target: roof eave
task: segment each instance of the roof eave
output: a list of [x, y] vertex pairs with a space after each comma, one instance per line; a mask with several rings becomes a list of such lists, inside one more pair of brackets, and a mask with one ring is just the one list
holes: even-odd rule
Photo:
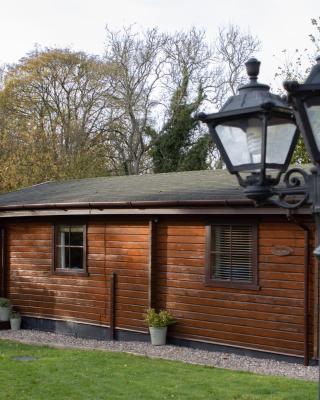
[[63, 209], [98, 209], [121, 208], [140, 208], [169, 207], [188, 207], [223, 206], [227, 207], [234, 206], [254, 206], [255, 204], [252, 200], [246, 199], [216, 199], [212, 200], [170, 200], [148, 201], [104, 202], [82, 202], [60, 203], [45, 203], [23, 204], [11, 204], [0, 206], [0, 212], [5, 211], [20, 210]]
[[[204, 215], [286, 215], [288, 210], [270, 205], [261, 207], [257, 207], [253, 201], [245, 199], [235, 199], [231, 200], [201, 200], [169, 201], [132, 202], [104, 203], [62, 203], [50, 204], [50, 208], [46, 204], [10, 205], [0, 207], [0, 218], [32, 217], [69, 216], [95, 216], [118, 215]], [[294, 214], [307, 215], [311, 214], [310, 207], [306, 206], [293, 211]]]

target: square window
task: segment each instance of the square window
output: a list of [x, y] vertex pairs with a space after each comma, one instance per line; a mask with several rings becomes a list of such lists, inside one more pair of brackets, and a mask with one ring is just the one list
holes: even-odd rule
[[86, 225], [54, 225], [54, 236], [55, 240], [54, 249], [54, 272], [67, 273], [69, 272], [74, 273], [86, 273]]
[[254, 224], [214, 224], [207, 226], [207, 247], [206, 280], [207, 284], [215, 286], [232, 287], [257, 287], [257, 226]]

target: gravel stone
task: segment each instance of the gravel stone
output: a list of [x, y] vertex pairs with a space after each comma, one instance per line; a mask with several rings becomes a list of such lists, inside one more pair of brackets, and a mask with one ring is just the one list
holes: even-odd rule
[[317, 380], [319, 375], [317, 366], [310, 366], [306, 367], [301, 364], [253, 357], [244, 355], [214, 351], [207, 351], [171, 345], [161, 346], [153, 346], [149, 343], [143, 342], [105, 341], [90, 339], [84, 339], [71, 336], [33, 330], [22, 330], [18, 331], [4, 330], [0, 330], [0, 339], [7, 339], [30, 344], [45, 345], [57, 348], [66, 348], [97, 349], [106, 351], [123, 352], [155, 358], [160, 358], [168, 360], [182, 361], [183, 362], [233, 370], [245, 371], [267, 375], [275, 375], [287, 377], [314, 381]]

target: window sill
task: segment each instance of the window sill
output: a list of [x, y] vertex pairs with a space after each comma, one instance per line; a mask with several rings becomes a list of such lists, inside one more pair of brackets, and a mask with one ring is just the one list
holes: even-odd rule
[[261, 290], [261, 286], [255, 283], [244, 283], [226, 282], [209, 280], [205, 282], [205, 286], [209, 287], [238, 289], [239, 290], [243, 289], [246, 290], [257, 290], [255, 291]]
[[54, 275], [59, 275], [74, 276], [78, 276], [85, 277], [89, 276], [89, 273], [87, 271], [79, 270], [70, 270], [60, 269], [56, 269], [51, 273]]

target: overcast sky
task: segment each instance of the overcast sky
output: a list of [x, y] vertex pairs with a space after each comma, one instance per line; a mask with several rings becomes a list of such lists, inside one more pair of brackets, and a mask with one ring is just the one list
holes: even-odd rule
[[49, 46], [70, 47], [99, 55], [103, 53], [106, 24], [115, 28], [134, 23], [142, 27], [152, 27], [157, 26], [164, 31], [187, 29], [194, 25], [207, 31], [209, 39], [213, 39], [219, 27], [232, 23], [239, 25], [244, 30], [248, 29], [262, 41], [262, 51], [256, 55], [262, 62], [260, 81], [270, 82], [275, 71], [275, 65], [278, 61], [273, 56], [281, 57], [281, 50], [288, 49], [291, 53], [296, 48], [311, 47], [308, 36], [312, 31], [310, 19], [320, 17], [320, 0], [270, 0], [266, 1], [248, 0], [1, 0], [0, 27], [0, 63], [16, 62], [37, 44], [44, 47]]

